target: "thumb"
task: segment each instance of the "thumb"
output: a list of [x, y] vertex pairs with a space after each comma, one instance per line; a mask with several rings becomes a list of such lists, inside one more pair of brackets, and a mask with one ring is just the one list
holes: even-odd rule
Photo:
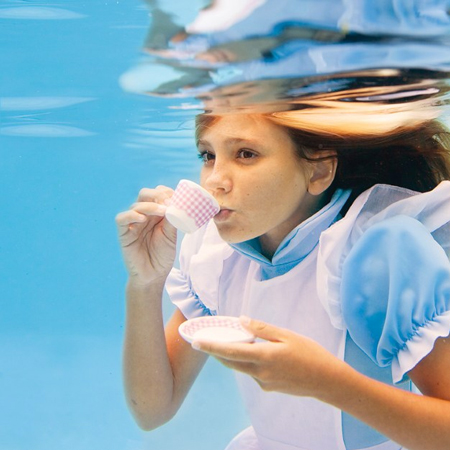
[[177, 229], [168, 221], [166, 217], [164, 217], [161, 224], [162, 224], [162, 228], [163, 232], [171, 241], [176, 242], [177, 234]]
[[250, 318], [245, 316], [241, 316], [240, 321], [244, 328], [246, 329], [257, 337], [261, 338], [268, 341], [283, 341], [287, 331], [283, 328], [277, 327], [268, 323]]

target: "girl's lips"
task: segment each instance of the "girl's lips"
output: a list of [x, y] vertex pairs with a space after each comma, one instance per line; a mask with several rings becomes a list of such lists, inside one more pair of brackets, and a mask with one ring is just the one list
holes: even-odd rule
[[219, 222], [227, 220], [233, 212], [232, 210], [226, 209], [221, 209], [217, 215], [215, 217], [214, 215], [214, 220]]

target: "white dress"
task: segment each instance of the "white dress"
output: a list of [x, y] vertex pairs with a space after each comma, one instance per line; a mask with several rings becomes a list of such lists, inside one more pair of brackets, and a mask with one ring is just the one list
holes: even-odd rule
[[[238, 316], [243, 314], [296, 332], [313, 339], [333, 354], [367, 375], [406, 390], [411, 390], [411, 384], [405, 374], [431, 350], [436, 339], [450, 333], [450, 264], [444, 250], [450, 240], [450, 182], [445, 182], [429, 193], [421, 194], [389, 186], [376, 186], [357, 199], [343, 219], [335, 221], [346, 198], [341, 192], [324, 208], [288, 236], [274, 260], [280, 255], [280, 270], [268, 277], [260, 259], [245, 250], [245, 246], [230, 246], [222, 241], [212, 223], [184, 239], [180, 254], [180, 268], [172, 271], [166, 286], [172, 300], [187, 318], [211, 314]], [[371, 428], [333, 407], [311, 398], [264, 392], [252, 378], [242, 373], [235, 373], [252, 425], [232, 441], [226, 450], [396, 450], [402, 448]], [[417, 258], [417, 248], [425, 238], [426, 244], [423, 251], [431, 254], [431, 260], [421, 275], [409, 275], [402, 265], [401, 276], [393, 269], [396, 277], [407, 277], [407, 293], [416, 288], [413, 284], [433, 279], [421, 293], [420, 301], [399, 291], [388, 292], [386, 301], [379, 303], [378, 298], [393, 281], [386, 280], [386, 262], [395, 266], [399, 250], [403, 252], [406, 260], [413, 260], [408, 254], [410, 247]], [[408, 247], [392, 252], [391, 241], [400, 242], [399, 233], [407, 236]], [[311, 246], [312, 228], [329, 227], [315, 238]], [[386, 245], [378, 245], [377, 239], [386, 240], [383, 236], [389, 236]], [[354, 283], [362, 277], [367, 277], [367, 283]], [[292, 268], [288, 263], [289, 255], [296, 263]], [[377, 268], [374, 256], [384, 263]], [[375, 243], [372, 254], [365, 250]], [[423, 228], [414, 229], [417, 222]], [[367, 286], [374, 288], [365, 292]], [[302, 246], [306, 251], [298, 251]]]

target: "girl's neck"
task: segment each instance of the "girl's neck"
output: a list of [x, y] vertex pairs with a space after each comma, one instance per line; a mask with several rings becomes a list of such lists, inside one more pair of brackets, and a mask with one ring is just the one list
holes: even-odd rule
[[319, 196], [310, 196], [291, 218], [277, 228], [266, 233], [258, 238], [261, 254], [269, 260], [272, 260], [272, 258], [281, 243], [290, 232], [301, 223], [306, 220], [324, 207], [330, 200], [330, 194], [325, 192]]

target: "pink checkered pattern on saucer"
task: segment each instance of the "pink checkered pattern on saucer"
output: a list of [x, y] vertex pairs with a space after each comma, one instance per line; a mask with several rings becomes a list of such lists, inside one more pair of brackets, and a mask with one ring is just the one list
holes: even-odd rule
[[171, 199], [171, 204], [185, 211], [195, 222], [199, 228], [209, 221], [212, 217], [218, 213], [220, 209], [208, 198], [203, 195], [200, 190], [194, 188], [187, 183], [180, 181], [174, 194]]
[[241, 331], [245, 331], [238, 320], [234, 320], [227, 318], [222, 317], [208, 316], [207, 320], [195, 320], [186, 324], [184, 328], [184, 332], [188, 335], [193, 336], [198, 331], [205, 328], [214, 327], [223, 327], [235, 329]]

